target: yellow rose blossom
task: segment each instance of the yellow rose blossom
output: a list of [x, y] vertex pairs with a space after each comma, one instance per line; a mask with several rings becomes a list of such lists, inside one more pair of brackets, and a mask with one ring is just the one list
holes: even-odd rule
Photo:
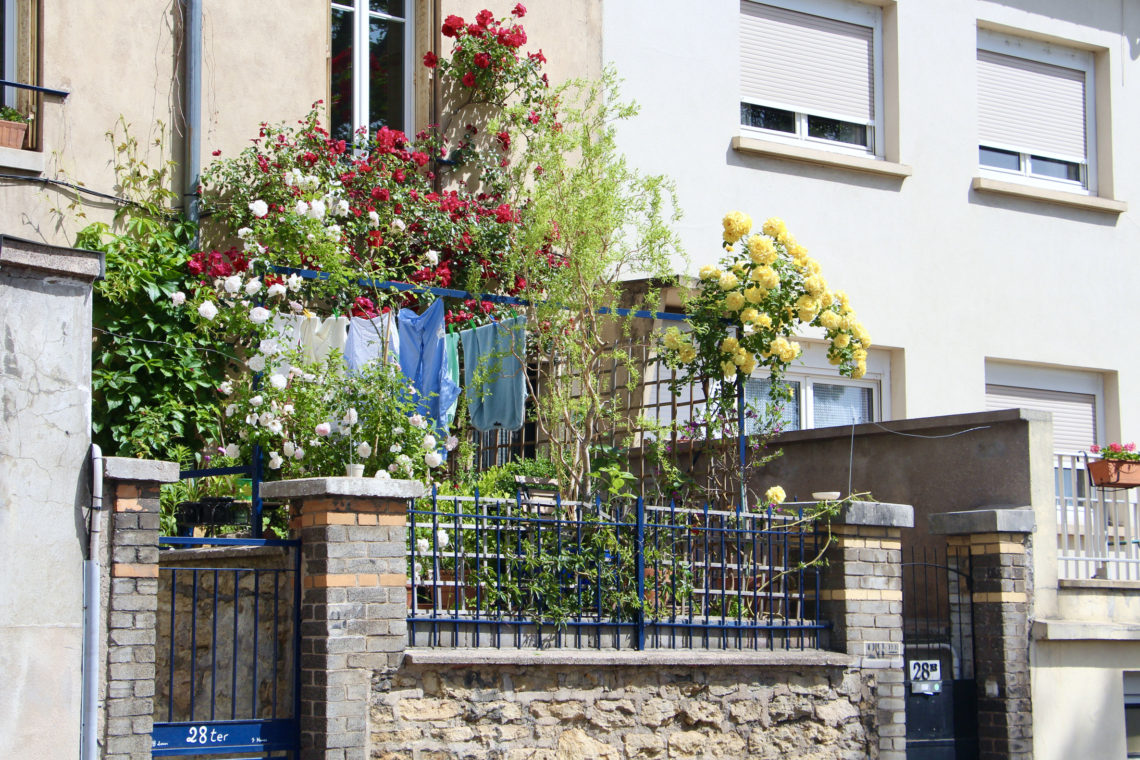
[[752, 220], [748, 215], [740, 211], [731, 211], [723, 219], [723, 225], [724, 231], [723, 238], [725, 242], [731, 244], [736, 242], [750, 231], [752, 226]]
[[765, 313], [761, 313], [758, 317], [754, 322], [757, 326], [764, 328], [768, 328], [772, 327], [772, 320], [770, 316]]
[[734, 291], [727, 294], [724, 302], [725, 308], [733, 312], [739, 311], [744, 306], [745, 298], [741, 292], [737, 291]]
[[850, 342], [850, 336], [845, 333], [838, 333], [833, 339], [832, 343], [838, 348], [844, 348], [848, 346]]
[[746, 324], [755, 322], [759, 315], [759, 313], [754, 307], [747, 307], [740, 314], [740, 320], [742, 324]]
[[834, 311], [828, 310], [824, 310], [820, 315], [820, 322], [823, 327], [829, 330], [834, 330], [839, 326], [840, 318]]
[[732, 360], [724, 360], [721, 365], [723, 376], [725, 380], [732, 380], [737, 375], [737, 367]]
[[851, 316], [847, 314], [843, 314], [840, 319], [840, 325], [841, 329], [846, 330], [850, 330], [854, 321]]
[[746, 375], [751, 375], [754, 371], [756, 367], [756, 361], [754, 357], [750, 355], [744, 363], [740, 365], [740, 371]]
[[690, 345], [684, 345], [679, 352], [678, 357], [681, 362], [687, 364], [693, 361], [696, 357], [696, 349]]
[[861, 378], [865, 375], [866, 369], [865, 363], [859, 362], [853, 371], [851, 376], [856, 379]]
[[748, 246], [751, 260], [756, 264], [770, 264], [776, 261], [778, 257], [778, 252], [774, 244], [770, 238], [760, 235], [754, 235], [749, 239]]
[[783, 488], [778, 485], [776, 485], [769, 488], [765, 493], [765, 502], [770, 505], [782, 504], [786, 498], [786, 494]]
[[708, 280], [718, 278], [720, 274], [720, 270], [714, 265], [705, 265], [699, 271], [699, 276], [701, 280]]
[[830, 356], [828, 360], [831, 365], [838, 365], [842, 362], [842, 358], [838, 356]]
[[738, 347], [733, 355], [733, 361], [738, 366], [742, 365], [750, 355], [748, 351], [742, 347]]
[[675, 327], [670, 327], [665, 332], [663, 340], [665, 347], [671, 350], [678, 350], [681, 346], [681, 339], [679, 330]]
[[870, 338], [864, 326], [860, 323], [856, 322], [851, 328], [854, 335], [859, 341], [865, 345], [870, 345]]
[[725, 353], [731, 353], [735, 352], [739, 345], [738, 339], [732, 336], [728, 336], [721, 341], [720, 350]]
[[719, 275], [719, 287], [724, 291], [728, 291], [732, 290], [738, 286], [739, 280], [737, 276], [731, 272], [724, 272]]
[[756, 286], [748, 287], [744, 292], [744, 296], [747, 301], [754, 304], [759, 304], [767, 297], [768, 293], [766, 289]]
[[808, 260], [808, 250], [797, 242], [789, 235], [784, 240], [786, 249], [791, 257], [799, 263], [804, 265]]
[[807, 293], [813, 296], [818, 296], [826, 290], [826, 283], [824, 279], [816, 273], [804, 279], [804, 287]]
[[855, 359], [859, 362], [865, 362], [867, 357], [867, 353], [865, 349], [860, 348], [853, 351], [853, 355]]
[[821, 304], [823, 308], [828, 308], [833, 305], [834, 301], [834, 294], [830, 291], [824, 291], [821, 297]]
[[778, 238], [787, 235], [787, 227], [781, 218], [773, 217], [766, 220], [762, 227], [763, 233], [773, 238]]
[[776, 288], [779, 284], [779, 274], [772, 268], [768, 266], [759, 266], [751, 271], [750, 278], [761, 286], [770, 290]]

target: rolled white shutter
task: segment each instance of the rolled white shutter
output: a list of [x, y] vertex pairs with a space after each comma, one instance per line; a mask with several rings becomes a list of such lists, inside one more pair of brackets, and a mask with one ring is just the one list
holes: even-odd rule
[[1084, 451], [1097, 442], [1096, 415], [1096, 403], [1094, 395], [987, 384], [986, 389], [986, 408], [990, 410], [1021, 408], [1051, 412], [1053, 416], [1055, 453], [1075, 453]]
[[742, 0], [740, 29], [742, 98], [749, 102], [871, 125], [874, 121], [873, 28]]
[[977, 56], [979, 138], [980, 144], [1049, 156], [1079, 162], [1086, 162], [1086, 75], [1084, 71], [978, 49]]

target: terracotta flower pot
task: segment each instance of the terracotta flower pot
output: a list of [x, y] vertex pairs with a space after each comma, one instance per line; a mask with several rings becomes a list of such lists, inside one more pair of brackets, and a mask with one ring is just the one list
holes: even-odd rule
[[1098, 486], [1125, 488], [1140, 486], [1140, 461], [1108, 460], [1103, 459], [1088, 462], [1088, 472], [1094, 484]]
[[28, 124], [24, 122], [16, 122], [0, 120], [0, 147], [19, 149], [22, 147]]

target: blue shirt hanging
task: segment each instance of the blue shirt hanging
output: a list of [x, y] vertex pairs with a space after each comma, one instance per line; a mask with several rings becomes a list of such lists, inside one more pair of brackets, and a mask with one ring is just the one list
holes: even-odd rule
[[525, 317], [518, 317], [460, 332], [464, 356], [464, 382], [468, 399], [468, 409], [472, 426], [481, 431], [499, 430], [514, 431], [522, 427], [525, 415], [526, 384], [525, 371], [520, 358], [525, 357], [526, 349]]
[[451, 379], [445, 355], [444, 302], [438, 298], [420, 316], [410, 309], [401, 309], [399, 313], [399, 362], [401, 370], [414, 386], [416, 393], [417, 411], [432, 421], [441, 435], [447, 435], [443, 412], [454, 403], [459, 393], [459, 386]]

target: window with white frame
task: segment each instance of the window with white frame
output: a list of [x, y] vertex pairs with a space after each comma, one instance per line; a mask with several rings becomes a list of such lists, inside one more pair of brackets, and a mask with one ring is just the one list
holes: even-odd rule
[[989, 176], [1079, 192], [1095, 192], [1095, 148], [1094, 59], [1092, 53], [1044, 42], [979, 30], [977, 56], [979, 167]]
[[877, 7], [841, 0], [771, 0], [764, 3], [741, 0], [740, 17], [741, 129], [755, 136], [865, 155], [883, 155], [882, 102], [882, 11]]
[[366, 129], [370, 135], [383, 126], [408, 132], [412, 129], [414, 96], [412, 60], [414, 56], [413, 0], [339, 0], [331, 3], [330, 117], [332, 136], [351, 141], [355, 131]]
[[1140, 758], [1140, 671], [1123, 671], [1123, 681], [1126, 746], [1127, 758]]
[[[37, 70], [38, 66], [37, 46], [38, 38], [38, 0], [0, 0], [0, 79], [27, 84], [38, 84]], [[33, 114], [36, 103], [36, 95], [31, 91], [4, 86], [2, 104], [16, 109], [25, 115]]]

